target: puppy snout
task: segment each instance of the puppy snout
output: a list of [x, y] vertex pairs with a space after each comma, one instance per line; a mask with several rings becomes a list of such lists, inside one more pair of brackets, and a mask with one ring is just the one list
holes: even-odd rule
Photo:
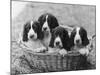
[[30, 35], [30, 38], [33, 38], [34, 36], [35, 35]]
[[56, 43], [57, 47], [60, 43], [58, 40]]
[[78, 39], [77, 38], [76, 43], [79, 43], [81, 41]]
[[47, 27], [44, 27], [43, 30], [46, 31], [47, 29]]

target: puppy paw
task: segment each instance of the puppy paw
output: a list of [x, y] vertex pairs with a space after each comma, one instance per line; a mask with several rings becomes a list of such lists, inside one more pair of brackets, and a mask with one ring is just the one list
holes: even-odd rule
[[47, 50], [47, 48], [46, 47], [42, 47], [40, 52], [46, 52]]
[[59, 54], [63, 56], [63, 57], [67, 54], [67, 50], [63, 49], [62, 48], [59, 52]]
[[34, 50], [35, 52], [39, 53], [43, 53], [47, 51], [47, 48], [45, 47], [40, 47], [42, 48], [38, 48]]
[[79, 52], [80, 54], [88, 56], [89, 52], [90, 51], [86, 48], [82, 48], [84, 49], [80, 49]]

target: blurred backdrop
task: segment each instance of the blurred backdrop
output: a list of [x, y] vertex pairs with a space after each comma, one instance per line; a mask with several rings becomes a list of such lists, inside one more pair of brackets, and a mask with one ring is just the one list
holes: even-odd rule
[[67, 4], [63, 4], [49, 3], [37, 2], [33, 2], [17, 1], [12, 1], [12, 7], [11, 5], [12, 11], [12, 23], [11, 27], [12, 31], [12, 40], [14, 40], [18, 39], [19, 35], [19, 33], [20, 33], [25, 22], [26, 22], [33, 19], [33, 20], [37, 20], [40, 15], [47, 12], [52, 14], [57, 17], [59, 24], [68, 25], [82, 26], [87, 30], [88, 34], [88, 35], [92, 35], [95, 34], [95, 14], [96, 14], [95, 10], [96, 10], [95, 6], [87, 5], [81, 5]]

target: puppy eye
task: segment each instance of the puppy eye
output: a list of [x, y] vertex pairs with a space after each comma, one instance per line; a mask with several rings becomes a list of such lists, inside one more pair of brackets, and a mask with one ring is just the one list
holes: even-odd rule
[[85, 34], [81, 34], [82, 38], [84, 35]]
[[31, 27], [27, 27], [26, 30], [27, 31], [29, 31]]
[[54, 34], [53, 37], [56, 38], [58, 36]]
[[36, 27], [33, 27], [33, 30], [36, 31], [37, 30]]
[[80, 33], [81, 37], [84, 37], [85, 34], [84, 33]]

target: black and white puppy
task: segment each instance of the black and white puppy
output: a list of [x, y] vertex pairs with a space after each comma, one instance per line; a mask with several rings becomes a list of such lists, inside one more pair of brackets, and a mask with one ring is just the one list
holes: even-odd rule
[[[46, 50], [41, 41], [43, 38], [43, 34], [41, 30], [41, 27], [38, 21], [30, 21], [26, 23], [25, 24], [23, 28], [23, 31], [22, 31], [19, 41], [18, 39], [18, 43], [20, 43], [22, 48], [24, 48], [35, 51], [36, 52], [41, 52], [42, 50]], [[41, 50], [40, 48], [41, 46]]]
[[77, 50], [76, 49], [80, 51], [81, 54], [88, 54], [88, 49], [87, 51], [86, 47], [89, 43], [89, 40], [87, 36], [87, 31], [82, 27], [75, 27], [71, 33], [70, 38], [70, 45], [73, 49]]
[[68, 31], [64, 28], [60, 26], [56, 27], [55, 29], [53, 29], [52, 33], [52, 37], [50, 43], [49, 47], [50, 45], [50, 47], [60, 49], [59, 52], [61, 55], [64, 55], [68, 53], [66, 52], [70, 50], [69, 39]]
[[38, 19], [39, 22], [42, 28], [41, 29], [43, 33], [44, 37], [43, 35], [43, 40], [45, 47], [48, 47], [50, 42], [52, 30], [58, 26], [59, 26], [58, 21], [55, 16], [49, 13], [44, 13], [46, 14], [42, 14]]
[[42, 39], [43, 37], [44, 36], [40, 34], [42, 34], [41, 29], [41, 27], [37, 21], [29, 21], [31, 22], [27, 22], [24, 26], [23, 35], [23, 40], [22, 38], [23, 42], [26, 42], [30, 40]]

